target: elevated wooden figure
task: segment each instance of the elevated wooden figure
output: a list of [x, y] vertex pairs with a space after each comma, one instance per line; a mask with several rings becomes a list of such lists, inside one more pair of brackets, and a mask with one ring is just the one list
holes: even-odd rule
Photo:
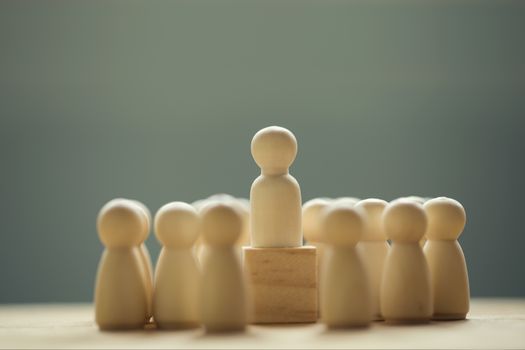
[[253, 182], [250, 193], [251, 247], [244, 247], [244, 264], [250, 285], [250, 289], [253, 300], [253, 323], [295, 323], [316, 322], [318, 313], [317, 256], [316, 248], [312, 246], [302, 246], [301, 207], [301, 193], [299, 185], [295, 178], [289, 174], [289, 168], [297, 155], [297, 142], [295, 136], [288, 130], [281, 127], [273, 126], [260, 130], [254, 137], [251, 144], [252, 157], [261, 169], [261, 175]]

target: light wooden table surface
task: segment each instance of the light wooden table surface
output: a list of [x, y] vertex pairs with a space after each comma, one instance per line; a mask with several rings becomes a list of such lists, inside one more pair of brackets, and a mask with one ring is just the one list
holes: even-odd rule
[[322, 324], [275, 326], [249, 326], [247, 332], [242, 334], [208, 335], [200, 329], [185, 331], [164, 331], [150, 330], [127, 332], [99, 332], [93, 321], [93, 306], [88, 304], [12, 305], [0, 305], [0, 348], [7, 348], [525, 348], [525, 299], [476, 299], [472, 301], [471, 310], [467, 321], [441, 322], [433, 322], [427, 325], [395, 326], [377, 322], [367, 329], [332, 331], [326, 330]]

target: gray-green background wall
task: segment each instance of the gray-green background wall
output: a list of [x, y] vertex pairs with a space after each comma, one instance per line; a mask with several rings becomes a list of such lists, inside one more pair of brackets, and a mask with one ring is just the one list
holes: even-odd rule
[[[250, 139], [259, 128], [275, 124], [290, 128], [299, 140], [299, 154], [291, 170], [302, 186], [303, 201], [319, 196], [381, 197], [389, 200], [403, 195], [450, 196], [463, 202], [469, 219], [461, 241], [468, 263], [473, 296], [525, 296], [523, 249], [525, 117], [525, 1], [201, 1], [0, 1], [0, 276], [0, 302], [91, 301], [96, 268], [103, 247], [98, 240], [95, 227], [96, 212], [110, 198], [122, 196], [144, 201], [153, 212], [170, 200], [192, 201], [221, 191], [248, 198], [250, 185], [259, 172], [250, 155]], [[155, 259], [160, 248], [153, 234], [147, 242]]]

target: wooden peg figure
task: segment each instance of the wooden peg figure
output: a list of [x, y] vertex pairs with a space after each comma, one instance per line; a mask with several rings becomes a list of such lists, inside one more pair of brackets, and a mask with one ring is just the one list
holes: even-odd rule
[[382, 215], [385, 208], [388, 203], [380, 199], [370, 198], [359, 201], [355, 207], [362, 210], [366, 218], [366, 223], [362, 240], [358, 243], [357, 247], [366, 266], [369, 280], [372, 305], [374, 320], [382, 320], [380, 309], [380, 300], [379, 298], [384, 265], [389, 249], [389, 245], [386, 237], [383, 231], [382, 220]]
[[106, 330], [117, 329], [136, 329], [143, 328], [148, 309], [148, 304], [146, 286], [144, 282], [144, 269], [138, 247], [144, 235], [144, 227], [143, 214], [137, 206], [126, 200], [113, 200], [108, 203], [100, 210], [97, 221], [99, 237], [106, 248], [100, 261], [96, 279], [95, 294], [95, 320], [100, 329]]
[[204, 205], [209, 203], [220, 202], [225, 202], [233, 205], [241, 214], [243, 222], [243, 227], [240, 239], [236, 243], [239, 247], [246, 246], [250, 245], [250, 204], [249, 200], [242, 198], [237, 198], [231, 195], [227, 194], [216, 194], [209, 197], [205, 200]]
[[150, 254], [145, 242], [148, 237], [150, 233], [151, 221], [151, 213], [145, 204], [137, 200], [129, 200], [134, 204], [138, 206], [143, 216], [144, 230], [143, 232], [145, 233], [141, 240], [139, 247], [139, 252], [141, 260], [143, 265], [145, 277], [145, 281], [148, 298], [148, 310], [146, 319], [149, 321], [153, 315], [151, 302], [153, 293], [153, 267]]
[[243, 247], [244, 266], [249, 284], [253, 309], [253, 323], [303, 323], [316, 322], [318, 318], [318, 284], [317, 249], [313, 246], [303, 246], [301, 194], [299, 185], [295, 178], [289, 174], [289, 168], [297, 155], [297, 142], [295, 136], [287, 129], [275, 125], [258, 131], [254, 136], [251, 143], [251, 152], [254, 160], [261, 169], [261, 174], [252, 183], [250, 195], [251, 247]]
[[[302, 209], [302, 224], [304, 237], [308, 244], [315, 246], [317, 249], [318, 262], [323, 260], [323, 243], [321, 221], [323, 212], [330, 203], [329, 199], [319, 198], [315, 198], [304, 203]], [[320, 269], [320, 264], [318, 264]]]
[[[237, 252], [240, 258], [242, 258], [242, 247], [250, 245], [250, 217], [249, 213], [250, 209], [249, 200], [241, 198], [236, 198], [228, 194], [222, 193], [212, 195], [205, 199], [198, 200], [192, 203], [192, 206], [199, 212], [203, 211], [206, 206], [215, 203], [227, 203], [233, 205], [238, 210], [242, 217], [243, 221], [243, 227], [240, 239], [236, 242]], [[203, 242], [202, 235], [196, 242], [194, 248], [198, 261], [203, 261], [206, 253], [206, 246]]]
[[251, 245], [250, 221], [250, 201], [245, 198], [236, 198], [237, 205], [242, 215], [243, 221], [243, 227], [241, 237], [237, 243], [242, 247]]
[[199, 292], [200, 274], [196, 259], [193, 254], [192, 247], [198, 236], [199, 222], [197, 211], [190, 205], [182, 202], [171, 202], [160, 208], [155, 217], [155, 233], [159, 241], [163, 246], [157, 262], [153, 299], [153, 312], [155, 320], [159, 328], [192, 328], [199, 325]]
[[440, 320], [451, 320], [464, 319], [469, 310], [469, 285], [467, 268], [465, 258], [461, 247], [457, 240], [464, 228], [466, 221], [466, 215], [463, 206], [456, 200], [444, 197], [439, 197], [427, 201], [424, 205], [428, 220], [427, 241], [424, 247], [424, 252], [429, 265], [432, 285], [434, 310], [433, 319]]
[[302, 210], [302, 222], [304, 237], [307, 242], [316, 245], [322, 242], [322, 231], [321, 224], [322, 214], [324, 210], [330, 203], [330, 201], [325, 199], [319, 198], [315, 198], [304, 203]]
[[[424, 205], [424, 204], [429, 198], [419, 196], [411, 195], [410, 196], [402, 197], [401, 198], [412, 200], [422, 205]], [[421, 247], [424, 247], [426, 240], [426, 233], [425, 233], [419, 242]]]
[[372, 319], [370, 287], [365, 266], [356, 247], [362, 235], [364, 226], [364, 218], [359, 210], [346, 205], [330, 205], [325, 212], [322, 226], [323, 230], [323, 239], [326, 244], [321, 276], [320, 292], [321, 306], [320, 313], [322, 322], [333, 328], [367, 326]]
[[428, 265], [419, 242], [427, 227], [427, 220], [425, 212], [421, 204], [409, 199], [398, 199], [389, 203], [384, 210], [382, 217], [384, 231], [386, 235], [392, 242], [390, 249], [385, 262], [380, 294], [380, 307], [383, 318], [388, 322], [403, 323], [415, 323], [428, 322], [432, 314], [432, 296], [430, 276]]
[[234, 331], [244, 331], [247, 321], [247, 303], [245, 282], [240, 260], [236, 250], [235, 245], [241, 234], [242, 228], [242, 217], [233, 205], [226, 203], [215, 203], [204, 207], [201, 219], [201, 232], [208, 250], [202, 263], [201, 297], [200, 301], [202, 322], [207, 331], [213, 332]]
[[257, 164], [261, 169], [261, 175], [253, 182], [250, 195], [251, 209], [252, 248], [265, 248], [300, 247], [302, 243], [301, 212], [301, 194], [299, 185], [295, 178], [289, 174], [289, 168], [297, 155], [297, 142], [295, 136], [287, 129], [276, 126], [272, 126], [263, 129], [256, 133], [252, 140], [251, 147], [252, 156]]

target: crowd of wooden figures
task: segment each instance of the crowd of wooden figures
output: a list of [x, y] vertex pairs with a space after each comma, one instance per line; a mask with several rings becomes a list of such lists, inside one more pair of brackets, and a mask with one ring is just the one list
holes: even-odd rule
[[[372, 198], [360, 200], [352, 197], [313, 199], [302, 204], [300, 186], [288, 170], [297, 153], [297, 142], [294, 135], [284, 127], [271, 126], [256, 133], [251, 144], [252, 156], [261, 169], [261, 174], [252, 184], [249, 201], [221, 193], [193, 203], [171, 202], [161, 207], [152, 220], [149, 209], [139, 201], [120, 198], [109, 201], [98, 213], [97, 229], [105, 250], [99, 264], [95, 289], [95, 319], [100, 329], [140, 329], [153, 326], [164, 329], [181, 329], [203, 327], [210, 332], [243, 331], [247, 324], [323, 322], [329, 328], [362, 327], [381, 320], [391, 323], [420, 323], [432, 320], [459, 320], [465, 318], [469, 310], [469, 283], [464, 254], [457, 240], [466, 223], [465, 210], [459, 202], [448, 197], [426, 198], [411, 196], [388, 201]], [[154, 232], [162, 248], [154, 269], [145, 242], [150, 232], [152, 221]]]

